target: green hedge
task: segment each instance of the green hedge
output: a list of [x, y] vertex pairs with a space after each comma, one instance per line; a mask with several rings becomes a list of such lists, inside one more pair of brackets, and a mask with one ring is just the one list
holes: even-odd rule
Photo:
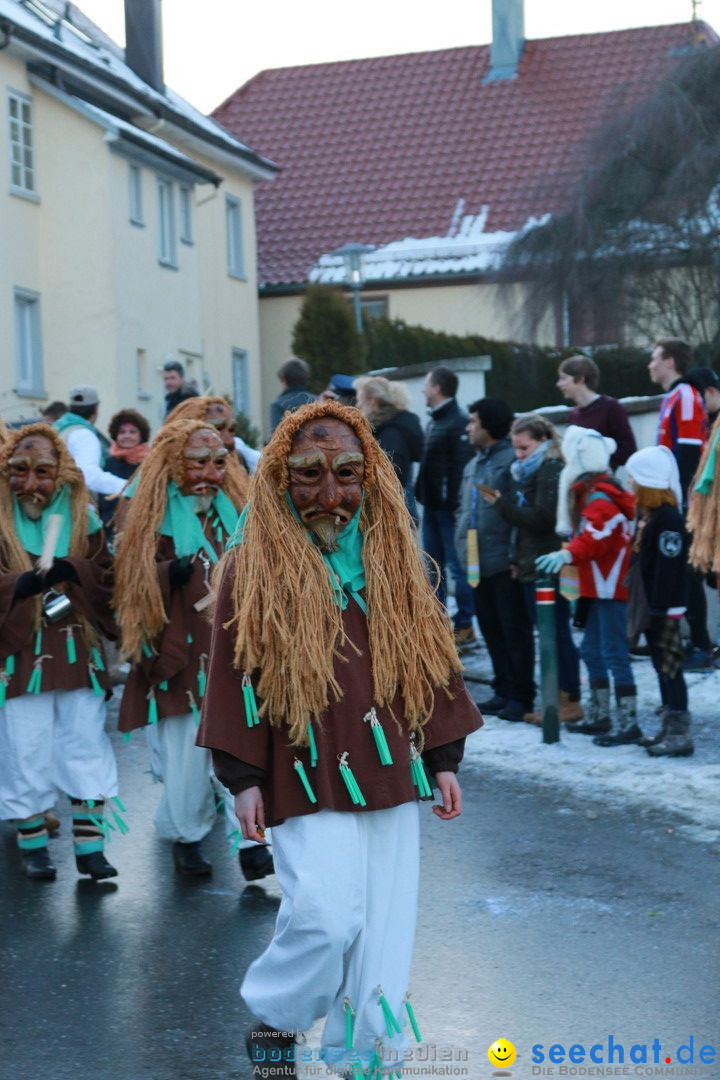
[[[564, 403], [556, 386], [558, 365], [563, 358], [577, 353], [578, 349], [561, 349], [497, 341], [477, 335], [460, 336], [409, 325], [401, 319], [367, 319], [364, 331], [366, 346], [366, 365], [368, 370], [460, 358], [466, 356], [491, 356], [493, 364], [486, 377], [487, 395], [506, 399], [516, 412], [527, 411], [544, 406]], [[609, 348], [594, 350], [592, 354], [601, 371], [601, 391], [616, 397], [650, 395], [657, 392], [648, 375], [649, 351], [635, 348]]]

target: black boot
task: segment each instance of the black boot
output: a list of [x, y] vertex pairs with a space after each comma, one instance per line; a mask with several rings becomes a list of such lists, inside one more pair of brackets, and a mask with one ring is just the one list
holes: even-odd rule
[[189, 876], [209, 876], [212, 872], [212, 865], [203, 857], [199, 841], [186, 843], [178, 841], [173, 844], [173, 855], [176, 868], [181, 874]]
[[637, 699], [635, 695], [623, 695], [617, 699], [617, 728], [613, 733], [597, 735], [593, 740], [596, 745], [604, 747], [611, 747], [632, 744], [642, 744], [643, 734], [637, 723]]
[[51, 861], [47, 847], [42, 847], [36, 849], [22, 852], [23, 861], [25, 874], [28, 878], [36, 880], [55, 880], [56, 876], [56, 869], [54, 865]]
[[76, 866], [79, 874], [91, 876], [95, 880], [100, 880], [117, 876], [118, 872], [107, 860], [102, 851], [97, 851], [85, 854], [76, 855]]
[[602, 735], [610, 732], [611, 728], [610, 711], [610, 689], [605, 687], [591, 688], [589, 708], [587, 714], [578, 721], [566, 724], [566, 732], [590, 735]]
[[251, 848], [243, 848], [239, 850], [239, 862], [242, 873], [247, 881], [259, 880], [274, 873], [274, 866], [271, 851], [267, 846], [259, 845]]
[[668, 706], [663, 706], [659, 713], [660, 723], [660, 728], [653, 737], [646, 736], [640, 741], [640, 745], [646, 747], [655, 746], [664, 739], [666, 731], [666, 719], [670, 710]]
[[[296, 1047], [294, 1034], [278, 1031], [258, 1021], [247, 1033], [246, 1038], [247, 1053], [253, 1065], [262, 1067], [262, 1075], [271, 1078], [283, 1078], [283, 1080], [291, 1080], [297, 1076], [295, 1067]], [[281, 1059], [273, 1061], [272, 1058], [277, 1058], [278, 1053]]]
[[659, 742], [648, 747], [646, 752], [653, 757], [660, 757], [691, 756], [694, 751], [694, 745], [690, 733], [691, 715], [687, 710], [669, 711], [666, 716], [665, 734]]

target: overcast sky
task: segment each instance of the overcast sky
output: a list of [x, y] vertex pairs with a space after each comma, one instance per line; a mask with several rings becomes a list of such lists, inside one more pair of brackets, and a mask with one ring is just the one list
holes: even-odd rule
[[[425, 4], [412, 0], [365, 0], [340, 4], [337, 0], [228, 0], [162, 0], [166, 83], [206, 113], [262, 69], [475, 44], [487, 43], [491, 36], [491, 0], [445, 0]], [[533, 38], [690, 21], [693, 0], [606, 0], [600, 5], [581, 0], [525, 0], [526, 37]], [[123, 0], [76, 0], [78, 6], [120, 44], [124, 43]], [[720, 32], [720, 0], [700, 0], [698, 14]]]

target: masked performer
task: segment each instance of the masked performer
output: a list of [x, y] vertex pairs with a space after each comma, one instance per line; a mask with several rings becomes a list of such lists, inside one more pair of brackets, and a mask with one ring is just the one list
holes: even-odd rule
[[128, 508], [117, 551], [115, 604], [122, 635], [122, 649], [133, 664], [120, 709], [120, 730], [127, 732], [149, 725], [149, 736], [165, 788], [154, 820], [161, 836], [174, 842], [174, 860], [179, 871], [189, 875], [208, 875], [212, 869], [201, 853], [200, 842], [211, 829], [217, 815], [208, 752], [194, 746], [205, 684], [210, 635], [207, 607], [211, 571], [235, 529], [245, 499], [247, 478], [241, 467], [224, 446], [219, 433], [202, 421], [187, 420], [165, 425], [158, 434], [143, 465]]
[[244, 835], [255, 840], [272, 824], [275, 868], [284, 893], [273, 942], [248, 971], [241, 993], [259, 1023], [247, 1039], [251, 1058], [294, 1057], [292, 1034], [327, 1016], [322, 1047], [331, 1061], [376, 1067], [406, 1044], [403, 1024], [412, 1014], [406, 994], [416, 922], [419, 850], [418, 796], [432, 796], [424, 763], [440, 788], [442, 805], [433, 808], [442, 820], [460, 813], [461, 795], [456, 776], [466, 736], [483, 722], [463, 687], [451, 626], [426, 581], [400, 483], [361, 413], [334, 402], [311, 403], [284, 417], [262, 455], [236, 539], [221, 576], [209, 665], [209, 680], [198, 743], [212, 748], [215, 772], [234, 793]]
[[[0, 818], [14, 818], [27, 877], [53, 880], [57, 874], [48, 852], [44, 810], [53, 804], [57, 789], [68, 794], [72, 805], [74, 846], [78, 871], [98, 879], [117, 875], [103, 854], [104, 838], [117, 810], [110, 805], [105, 821], [105, 800], [117, 798], [117, 770], [110, 742], [105, 732], [106, 700], [111, 692], [101, 635], [113, 636], [111, 564], [99, 520], [89, 506], [89, 498], [82, 476], [57, 433], [45, 424], [33, 424], [9, 435], [0, 448], [0, 776]], [[53, 562], [45, 572], [35, 566], [49, 534], [58, 526]]]
[[254, 474], [261, 452], [251, 447], [235, 433], [236, 423], [231, 407], [225, 398], [218, 396], [201, 396], [188, 399], [174, 408], [165, 422], [170, 423], [177, 420], [198, 419], [204, 420], [218, 431], [226, 447], [230, 452], [238, 455], [249, 473]]

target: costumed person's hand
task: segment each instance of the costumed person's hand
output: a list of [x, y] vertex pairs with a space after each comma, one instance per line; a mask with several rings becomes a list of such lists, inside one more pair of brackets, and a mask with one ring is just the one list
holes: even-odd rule
[[432, 809], [434, 813], [443, 820], [450, 820], [460, 815], [462, 810], [462, 792], [455, 773], [449, 771], [439, 772], [435, 775], [435, 780], [443, 800], [443, 805], [434, 805]]
[[70, 582], [75, 584], [79, 584], [79, 578], [76, 571], [72, 565], [67, 559], [59, 558], [55, 558], [52, 565], [45, 575], [44, 580], [44, 584], [46, 588], [52, 587], [57, 584], [65, 582]]
[[190, 555], [174, 559], [170, 562], [168, 569], [168, 575], [171, 588], [179, 588], [185, 585], [191, 579], [194, 569], [194, 565], [191, 561]]
[[571, 563], [572, 557], [569, 551], [565, 549], [553, 552], [539, 556], [535, 561], [535, 568], [543, 573], [552, 574], [557, 574], [566, 565]]
[[40, 594], [44, 588], [44, 581], [42, 575], [33, 570], [21, 574], [17, 581], [13, 598], [14, 602], [26, 599]]
[[264, 806], [261, 790], [258, 786], [253, 786], [235, 796], [235, 812], [241, 827], [243, 838], [265, 844], [265, 829]]

